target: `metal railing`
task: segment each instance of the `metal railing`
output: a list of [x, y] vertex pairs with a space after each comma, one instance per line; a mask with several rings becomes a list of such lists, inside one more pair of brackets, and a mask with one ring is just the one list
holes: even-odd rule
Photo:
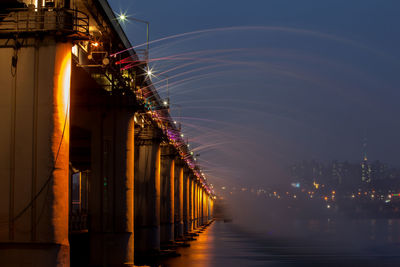
[[85, 35], [89, 35], [89, 16], [78, 10], [61, 8], [63, 9], [49, 8], [45, 7], [39, 8], [29, 7], [31, 8], [17, 8], [1, 10], [0, 17], [0, 33], [38, 32], [53, 31], [69, 34], [73, 34], [75, 33]]

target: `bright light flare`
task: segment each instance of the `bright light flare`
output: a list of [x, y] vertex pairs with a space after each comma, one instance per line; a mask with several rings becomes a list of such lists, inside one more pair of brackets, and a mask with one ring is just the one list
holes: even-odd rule
[[116, 16], [117, 14], [117, 18], [119, 22], [124, 24], [128, 21], [128, 17], [127, 12], [124, 12], [120, 11], [122, 12], [118, 14], [117, 12]]
[[150, 79], [150, 80], [154, 77], [156, 77], [156, 74], [155, 76], [153, 68], [151, 68], [148, 66], [147, 65], [145, 69], [144, 69], [146, 76], [146, 78]]

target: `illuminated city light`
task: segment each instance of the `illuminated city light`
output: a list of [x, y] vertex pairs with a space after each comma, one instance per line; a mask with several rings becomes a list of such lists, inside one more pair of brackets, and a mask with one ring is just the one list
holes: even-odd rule
[[320, 185], [314, 181], [313, 184], [316, 189], [318, 189]]
[[300, 183], [298, 182], [296, 183], [291, 183], [291, 186], [297, 188], [301, 187], [300, 186]]

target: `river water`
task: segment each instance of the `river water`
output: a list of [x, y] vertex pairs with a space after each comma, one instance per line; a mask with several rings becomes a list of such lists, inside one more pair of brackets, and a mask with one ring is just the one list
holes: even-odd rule
[[266, 224], [263, 230], [262, 224], [248, 221], [245, 225], [239, 221], [227, 223], [216, 221], [194, 241], [190, 242], [191, 246], [187, 248], [179, 248], [180, 257], [172, 258], [163, 262], [161, 266], [400, 266], [400, 219], [380, 219], [336, 220], [324, 219], [322, 220], [295, 220], [288, 222], [282, 222], [281, 226], [275, 228]]

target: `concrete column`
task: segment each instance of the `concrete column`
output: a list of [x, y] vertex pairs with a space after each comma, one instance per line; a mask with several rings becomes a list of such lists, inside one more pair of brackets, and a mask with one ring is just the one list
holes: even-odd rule
[[209, 217], [209, 221], [213, 220], [212, 219], [212, 197], [210, 194], [209, 199], [209, 203], [208, 207], [209, 213], [208, 211]]
[[143, 128], [138, 128], [135, 150], [136, 154], [135, 161], [135, 217], [135, 253], [146, 254], [150, 254], [159, 251], [160, 247], [160, 142], [161, 132], [156, 128], [147, 127]]
[[197, 204], [198, 202], [197, 207], [197, 217], [198, 227], [202, 226], [201, 225], [201, 198], [200, 196], [201, 192], [201, 188], [198, 182], [197, 187]]
[[203, 192], [204, 194], [204, 223], [206, 224], [208, 221], [208, 205], [207, 207], [208, 203], [208, 197], [205, 187]]
[[183, 236], [184, 231], [183, 222], [183, 180], [184, 166], [183, 162], [180, 160], [176, 162], [175, 175], [175, 239], [184, 237]]
[[200, 199], [199, 201], [200, 203], [200, 225], [204, 225], [204, 194], [203, 190], [204, 191], [202, 186], [200, 186], [200, 197], [199, 195]]
[[208, 194], [205, 188], [205, 200], [204, 198], [205, 206], [205, 223], [208, 223]]
[[189, 189], [188, 189], [189, 207], [189, 231], [192, 231], [194, 228], [194, 217], [193, 200], [193, 185], [194, 187], [193, 178], [193, 174], [189, 175], [188, 180], [189, 183], [188, 184]]
[[[50, 38], [39, 40], [25, 38], [21, 48], [7, 48], [14, 40], [1, 40], [0, 57], [0, 77], [1, 82], [0, 99], [0, 115], [1, 119], [0, 136], [0, 203], [0, 257], [2, 266], [20, 266], [33, 263], [38, 266], [69, 266], [68, 217], [68, 180], [69, 158], [69, 105], [71, 62], [71, 42], [59, 43]], [[27, 48], [23, 44], [35, 44]]]
[[184, 169], [183, 178], [183, 217], [184, 233], [188, 233], [190, 230], [190, 222], [189, 203], [190, 202], [189, 195], [189, 182], [190, 176], [189, 178], [190, 173], [188, 168], [187, 167]]
[[206, 190], [204, 187], [204, 222], [205, 224], [208, 223], [208, 195]]
[[98, 101], [108, 104], [104, 106], [99, 106], [86, 113], [77, 111], [73, 123], [80, 124], [91, 124], [91, 134], [92, 138], [91, 153], [92, 157], [91, 162], [92, 173], [89, 197], [89, 214], [91, 219], [89, 227], [90, 239], [90, 265], [125, 266], [133, 266], [134, 260], [134, 240], [133, 236], [134, 226], [134, 166], [135, 162], [134, 155], [134, 113], [125, 102], [126, 96], [112, 95], [114, 96], [102, 96]]
[[193, 182], [193, 191], [194, 189], [193, 196], [193, 204], [194, 222], [194, 229], [198, 228], [198, 195], [198, 189], [197, 182], [195, 179]]
[[175, 161], [176, 153], [175, 149], [168, 145], [164, 145], [166, 146], [162, 146], [161, 159], [161, 178], [160, 185], [161, 189], [160, 208], [160, 242], [163, 243], [174, 242], [174, 191], [175, 169]]
[[211, 205], [212, 199], [211, 201], [211, 196], [209, 196], [208, 199], [208, 221], [211, 221]]

